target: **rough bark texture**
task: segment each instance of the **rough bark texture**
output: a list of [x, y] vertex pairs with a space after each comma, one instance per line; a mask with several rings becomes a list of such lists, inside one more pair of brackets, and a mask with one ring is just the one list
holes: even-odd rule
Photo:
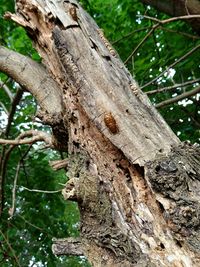
[[[50, 1], [17, 0], [17, 15], [7, 15], [26, 28], [45, 64], [58, 84], [62, 95], [62, 132], [64, 126], [68, 140], [62, 138], [58, 141], [61, 146], [68, 141], [68, 148], [69, 157], [62, 166], [67, 164], [69, 180], [63, 190], [63, 198], [78, 201], [81, 214], [81, 235], [82, 251], [94, 266], [199, 266], [199, 225], [198, 221], [199, 211], [199, 149], [191, 147], [182, 147], [179, 141], [150, 103], [148, 99], [141, 91], [117, 55], [93, 20], [88, 16], [76, 1]], [[57, 128], [59, 136], [59, 124]]]
[[[198, 0], [167, 0], [163, 1], [153, 0], [141, 0], [141, 2], [143, 2], [145, 4], [151, 5], [160, 11], [172, 16], [177, 17], [175, 16], [192, 15], [199, 15], [200, 13], [200, 1]], [[200, 19], [192, 19], [188, 21], [194, 30], [195, 31], [199, 34], [200, 34]]]

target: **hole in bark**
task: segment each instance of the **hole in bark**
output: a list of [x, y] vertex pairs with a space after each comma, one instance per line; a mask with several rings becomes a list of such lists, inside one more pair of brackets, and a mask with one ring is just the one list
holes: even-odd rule
[[105, 237], [105, 239], [110, 239], [110, 234], [107, 234], [103, 237]]
[[127, 109], [126, 108], [126, 113], [130, 114], [129, 113], [129, 110]]
[[158, 201], [156, 201], [159, 207], [161, 212], [164, 213], [165, 211], [164, 206]]
[[134, 166], [139, 173], [144, 177], [144, 167], [139, 166], [139, 164], [134, 164]]
[[163, 243], [160, 243], [160, 247], [163, 249], [165, 249], [165, 247]]
[[91, 161], [87, 160], [86, 161], [85, 165], [86, 163], [86, 169], [89, 170], [90, 162]]
[[180, 247], [182, 247], [182, 245], [180, 241], [176, 240], [176, 244]]
[[61, 30], [65, 30], [65, 28], [61, 22], [58, 18], [55, 18], [54, 20], [56, 25], [58, 25]]
[[77, 148], [81, 147], [79, 146], [81, 145], [77, 142], [73, 141], [73, 145]]
[[82, 130], [84, 133], [85, 128], [86, 127], [82, 126]]
[[112, 222], [112, 226], [115, 227], [116, 225], [116, 224], [113, 220]]
[[75, 127], [74, 132], [75, 136], [77, 133], [77, 129]]
[[75, 114], [73, 113], [72, 113], [70, 118], [70, 122], [74, 123], [77, 122], [77, 118]]
[[109, 56], [103, 56], [107, 61], [111, 61], [111, 57]]
[[158, 172], [159, 172], [160, 169], [160, 165], [158, 165], [155, 167], [155, 171]]
[[120, 164], [118, 163], [116, 163], [116, 167], [122, 169]]

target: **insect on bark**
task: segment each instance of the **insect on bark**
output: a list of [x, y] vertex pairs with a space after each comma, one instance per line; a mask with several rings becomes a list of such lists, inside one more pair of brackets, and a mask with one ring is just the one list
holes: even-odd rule
[[119, 129], [116, 121], [111, 112], [107, 112], [109, 113], [105, 113], [104, 118], [104, 122], [107, 127], [112, 134], [117, 134], [119, 131]]

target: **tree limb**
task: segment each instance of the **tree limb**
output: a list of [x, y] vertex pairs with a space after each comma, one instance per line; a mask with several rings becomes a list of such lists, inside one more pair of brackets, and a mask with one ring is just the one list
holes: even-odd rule
[[200, 87], [197, 88], [193, 90], [189, 91], [188, 91], [180, 95], [170, 99], [163, 101], [156, 105], [155, 104], [156, 108], [160, 108], [165, 106], [179, 101], [183, 99], [194, 95], [200, 92]]
[[26, 187], [23, 186], [22, 188], [26, 190], [31, 192], [42, 193], [48, 193], [52, 194], [61, 192], [62, 190], [63, 189], [50, 191], [44, 190], [34, 189], [30, 189]]
[[156, 89], [157, 90], [152, 90], [145, 93], [148, 95], [150, 95], [163, 92], [166, 91], [172, 90], [178, 88], [178, 87], [182, 87], [190, 85], [195, 83], [200, 82], [200, 78], [198, 79], [197, 79], [185, 82], [185, 83], [176, 84], [172, 86], [165, 87]]
[[[46, 133], [42, 132], [43, 131], [29, 130], [19, 135], [15, 140], [1, 139], [0, 140], [0, 144], [20, 145], [23, 144], [32, 144], [38, 141], [43, 141], [49, 145], [52, 146], [52, 140], [51, 136]], [[23, 139], [24, 138], [31, 135], [33, 137], [29, 138]]]
[[56, 82], [52, 79], [47, 71], [42, 64], [37, 63], [31, 59], [16, 52], [10, 50], [0, 45], [0, 70], [10, 76], [24, 88], [28, 91], [33, 94], [41, 108], [49, 113], [58, 113], [62, 111], [62, 102], [61, 95], [59, 90], [57, 90], [57, 86]]
[[[151, 0], [140, 0], [145, 4], [151, 5], [160, 11], [165, 13], [171, 16], [181, 16], [190, 14], [191, 15], [200, 14], [200, 2], [197, 0], [191, 0], [187, 1], [179, 0], [174, 1], [174, 0], [163, 1]], [[200, 19], [198, 18], [194, 18], [196, 19], [190, 20], [188, 21], [194, 30], [199, 34], [200, 34]]]
[[160, 24], [164, 24], [172, 22], [179, 20], [188, 20], [196, 18], [200, 19], [200, 15], [192, 15], [180, 16], [167, 19], [163, 20], [160, 20], [154, 17], [143, 15], [142, 17], [149, 19], [156, 22]]
[[68, 166], [68, 164], [69, 160], [67, 159], [62, 159], [64, 160], [60, 160], [50, 161], [49, 163], [53, 170], [59, 170]]

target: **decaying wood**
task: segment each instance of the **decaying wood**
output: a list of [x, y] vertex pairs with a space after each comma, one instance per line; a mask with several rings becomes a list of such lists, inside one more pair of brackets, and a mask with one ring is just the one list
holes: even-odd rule
[[69, 255], [82, 256], [83, 254], [83, 252], [81, 248], [81, 242], [80, 238], [67, 238], [59, 239], [53, 238], [52, 242], [53, 240], [52, 250], [55, 255]]
[[[147, 97], [138, 89], [139, 94], [136, 96], [129, 88], [134, 85], [138, 86], [124, 66], [120, 59], [112, 56], [104, 41], [99, 34], [99, 28], [83, 10], [80, 5], [76, 4], [78, 20], [79, 25], [74, 25], [74, 19], [71, 23], [62, 24], [63, 21], [69, 21], [69, 9], [76, 1], [57, 1], [56, 5], [50, 7], [46, 3], [47, 1], [35, 3], [34, 12], [32, 11], [34, 4], [32, 1], [26, 1], [26, 5], [20, 7], [20, 1], [17, 1], [19, 6], [17, 15], [10, 15], [12, 19], [26, 27], [31, 37], [34, 36], [35, 44], [45, 63], [63, 88], [66, 107], [73, 115], [73, 110], [80, 112], [76, 102], [84, 109], [88, 117], [103, 134], [117, 147], [125, 154], [130, 161], [135, 162], [141, 165], [156, 155], [157, 151], [169, 152], [172, 145], [176, 145], [179, 141], [160, 116], [151, 105]], [[112, 135], [104, 123], [104, 115], [110, 112], [112, 113], [120, 130], [118, 135]], [[74, 102], [74, 107], [70, 106], [72, 103], [71, 98]], [[60, 21], [60, 25], [54, 21]], [[56, 17], [53, 21], [52, 16]], [[24, 16], [28, 18], [25, 21]], [[148, 146], [148, 154], [146, 151]]]
[[[63, 126], [61, 133], [57, 124], [57, 137], [62, 136], [59, 142], [60, 146], [68, 142], [68, 149], [69, 157], [67, 161], [68, 174], [69, 180], [62, 192], [65, 198], [77, 201], [81, 212], [81, 236], [82, 250], [94, 266], [199, 266], [199, 226], [198, 222], [199, 210], [199, 148], [187, 147], [182, 147], [178, 139], [150, 103], [148, 99], [141, 91], [117, 55], [111, 47], [94, 21], [90, 18], [76, 1], [48, 0], [43, 1], [35, 0], [17, 0], [16, 14], [7, 15], [12, 19], [26, 28], [43, 60], [46, 66], [59, 86], [62, 97], [62, 122]], [[66, 131], [65, 135], [68, 140], [64, 140], [62, 131]]]

